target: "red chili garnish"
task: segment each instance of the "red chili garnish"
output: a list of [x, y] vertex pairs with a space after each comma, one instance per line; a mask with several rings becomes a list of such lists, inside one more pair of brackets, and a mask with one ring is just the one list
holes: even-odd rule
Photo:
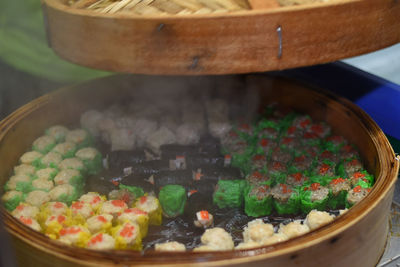
[[356, 179], [365, 177], [365, 174], [364, 174], [360, 172], [356, 172], [353, 174], [353, 178]]
[[205, 220], [209, 220], [209, 212], [205, 210], [201, 210], [203, 211], [200, 211], [200, 215], [201, 219]]
[[51, 221], [53, 221], [57, 218], [53, 215], [51, 216], [50, 216], [48, 220]]
[[231, 159], [232, 156], [228, 154], [227, 154], [223, 157], [226, 159]]
[[107, 220], [104, 216], [100, 215], [98, 217], [97, 215], [97, 220], [101, 222], [105, 223], [109, 222]]
[[305, 133], [304, 133], [303, 137], [306, 139], [313, 139], [317, 138], [317, 135], [315, 133], [311, 132], [307, 132]]
[[293, 134], [295, 132], [296, 128], [295, 126], [292, 126], [288, 128], [287, 133], [289, 134]]
[[133, 231], [134, 233], [135, 227], [133, 225], [127, 224], [127, 226], [126, 224], [122, 230], [121, 229], [120, 236], [121, 236], [126, 238], [134, 236], [133, 235]]
[[196, 181], [200, 181], [202, 176], [205, 176], [200, 172], [196, 172], [195, 175], [195, 179]]
[[240, 127], [241, 129], [246, 130], [250, 130], [250, 125], [248, 124], [242, 124]]
[[78, 202], [74, 202], [71, 206], [72, 210], [73, 209], [79, 210], [83, 208], [83, 202], [77, 201]]
[[320, 184], [318, 183], [312, 183], [311, 186], [311, 190], [314, 191], [318, 190], [320, 188]]
[[61, 229], [60, 232], [60, 236], [63, 236], [67, 234], [76, 234], [82, 231], [79, 227], [75, 227], [71, 226], [73, 227], [65, 228]]
[[283, 139], [282, 138], [282, 143], [286, 145], [287, 145], [292, 142], [293, 142], [294, 139], [292, 138], [287, 137]]
[[140, 199], [140, 203], [143, 204], [147, 201], [147, 196], [142, 196]]
[[291, 175], [295, 180], [295, 181], [300, 182], [302, 178], [302, 174], [300, 173], [295, 173]]
[[262, 174], [260, 172], [256, 171], [252, 173], [252, 176], [258, 179], [261, 179], [262, 178]]
[[333, 156], [332, 152], [331, 152], [327, 150], [326, 150], [322, 152], [320, 156], [321, 158], [326, 159], [331, 158]]
[[16, 210], [20, 211], [24, 210], [25, 206], [21, 204], [22, 205], [18, 205], [16, 209]]
[[189, 192], [189, 196], [193, 195], [193, 194], [198, 192], [199, 191], [192, 189], [194, 190], [190, 190]]
[[303, 162], [306, 158], [306, 156], [304, 155], [296, 157], [295, 156], [294, 161], [297, 163]]
[[262, 147], [263, 145], [263, 147], [267, 146], [269, 142], [268, 139], [264, 138], [262, 139], [261, 139], [260, 143]]
[[323, 133], [323, 128], [321, 124], [313, 124], [311, 127], [311, 131], [316, 134], [319, 135]]
[[267, 189], [263, 187], [259, 187], [258, 191], [262, 193], [265, 193]]
[[121, 199], [126, 203], [129, 203], [130, 199], [130, 195], [128, 193], [124, 193], [126, 194], [123, 194]]
[[275, 163], [274, 161], [272, 168], [273, 166], [273, 169], [277, 170], [278, 169], [282, 169], [283, 167], [282, 163], [276, 161]]
[[364, 178], [365, 179], [361, 179], [365, 182], [368, 183], [368, 180]]
[[263, 155], [256, 155], [254, 156], [253, 157], [253, 161], [264, 160], [265, 158], [265, 156]]
[[126, 205], [125, 201], [121, 200], [112, 200], [111, 203], [113, 206], [122, 208], [126, 206]]
[[300, 127], [304, 128], [308, 126], [311, 122], [309, 119], [304, 119], [304, 120], [300, 122]]
[[54, 208], [59, 209], [64, 207], [64, 204], [60, 202], [55, 202], [53, 206]]
[[332, 179], [330, 183], [336, 185], [345, 181], [343, 178], [339, 178], [335, 179]]
[[367, 188], [367, 192], [370, 192], [371, 190], [371, 188]]
[[64, 222], [66, 219], [66, 217], [62, 215], [59, 215], [57, 218], [58, 223], [60, 223], [60, 224]]
[[101, 201], [101, 200], [100, 196], [96, 196], [94, 198], [93, 196], [92, 202], [91, 200], [90, 204], [95, 204]]
[[132, 210], [135, 214], [142, 215], [147, 215], [148, 213], [138, 208], [132, 208]]
[[304, 190], [305, 191], [309, 190], [309, 187], [304, 187], [303, 191]]
[[357, 193], [361, 192], [361, 186], [359, 185], [353, 188], [353, 192]]
[[355, 166], [359, 164], [359, 161], [356, 159], [354, 159], [350, 161], [349, 160], [348, 165], [353, 166]]
[[33, 222], [31, 218], [22, 216], [20, 216], [19, 220], [26, 225], [32, 225]]
[[290, 193], [292, 192], [292, 190], [288, 188], [286, 184], [280, 184], [280, 187], [283, 194]]
[[320, 168], [319, 170], [319, 174], [326, 174], [330, 168], [330, 165], [323, 163]]
[[111, 183], [112, 183], [116, 186], [119, 186], [119, 182], [115, 180], [112, 180]]
[[90, 239], [89, 243], [93, 245], [94, 244], [100, 242], [104, 241], [103, 240], [103, 235], [104, 234], [100, 233], [96, 235]]
[[231, 137], [236, 137], [239, 135], [234, 131], [230, 131], [229, 134]]

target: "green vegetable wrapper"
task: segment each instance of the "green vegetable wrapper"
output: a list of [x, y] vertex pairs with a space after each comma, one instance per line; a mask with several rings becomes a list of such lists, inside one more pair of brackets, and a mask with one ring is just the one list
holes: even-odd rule
[[32, 146], [32, 150], [39, 152], [43, 154], [46, 154], [52, 150], [56, 145], [55, 141], [54, 143], [50, 144], [46, 146], [44, 147], [46, 148], [41, 149], [38, 147], [34, 145]]
[[23, 201], [23, 196], [15, 196], [10, 199], [4, 202], [4, 205], [7, 210], [11, 212], [12, 211], [19, 205], [19, 203]]
[[243, 203], [243, 196], [245, 188], [247, 185], [247, 180], [218, 180], [217, 188], [213, 196], [213, 203], [216, 204], [219, 208], [236, 207], [241, 207]]
[[57, 201], [66, 203], [68, 206], [72, 204], [71, 203], [79, 198], [83, 193], [83, 187], [81, 186], [76, 186], [75, 184], [74, 188], [74, 192], [73, 193], [69, 195], [67, 194], [63, 194], [58, 197]]
[[162, 188], [159, 193], [159, 200], [164, 214], [168, 217], [175, 217], [180, 215], [183, 214], [187, 198], [186, 191], [184, 187], [180, 185], [167, 185], [163, 187]]
[[121, 184], [119, 184], [119, 188], [121, 189], [125, 189], [129, 191], [129, 192], [134, 194], [136, 199], [137, 198], [138, 198], [144, 195], [144, 190], [142, 188], [134, 186], [129, 186]]
[[[312, 191], [316, 191], [313, 185], [315, 184], [311, 184], [310, 188], [304, 187], [303, 186], [302, 191], [300, 194], [300, 208], [302, 212], [302, 213], [307, 214], [312, 210], [314, 209], [322, 211], [326, 210], [327, 205], [329, 198], [329, 194], [327, 194], [324, 198], [320, 200], [316, 200], [312, 201]], [[329, 192], [327, 188], [325, 189]]]
[[94, 175], [98, 173], [102, 170], [102, 157], [100, 153], [94, 157], [94, 159], [85, 159], [81, 158], [82, 161], [85, 166], [86, 169], [88, 174], [90, 175]]
[[329, 199], [327, 203], [327, 206], [332, 209], [337, 209], [341, 207], [344, 207], [345, 205], [348, 192], [349, 191], [341, 191], [337, 196], [333, 196], [333, 194]]
[[274, 199], [273, 204], [273, 206], [276, 211], [279, 215], [292, 214], [297, 214], [300, 210], [300, 196], [298, 192], [294, 190], [292, 194], [286, 203], [278, 201], [277, 199]]
[[[31, 192], [33, 188], [32, 183], [32, 181], [28, 181], [26, 182], [17, 182], [15, 190], [18, 191], [25, 193]], [[6, 182], [5, 189], [6, 190], [8, 190], [7, 184]]]
[[[244, 196], [244, 200], [245, 212], [247, 216], [257, 217], [269, 215], [272, 213], [273, 201], [272, 196], [268, 192], [268, 186], [258, 186], [254, 187], [248, 187], [245, 191]], [[259, 193], [264, 193], [263, 197]], [[263, 190], [265, 192], [259, 192]]]
[[252, 168], [251, 163], [250, 165], [250, 160], [253, 154], [253, 151], [249, 146], [243, 154], [233, 153], [232, 156], [232, 166], [238, 168], [242, 170], [245, 175], [246, 175], [251, 172]]

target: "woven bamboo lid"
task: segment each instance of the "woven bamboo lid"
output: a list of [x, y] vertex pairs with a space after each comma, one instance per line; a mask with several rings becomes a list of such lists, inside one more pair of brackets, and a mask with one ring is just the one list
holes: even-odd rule
[[[44, 0], [44, 11], [50, 44], [56, 53], [67, 60], [86, 66], [112, 71], [151, 74], [186, 74], [195, 75], [257, 72], [290, 68], [324, 63], [362, 54], [386, 47], [400, 41], [400, 2], [391, 0], [278, 0], [252, 0], [248, 2], [240, 0], [121, 0], [117, 1], [105, 0]], [[301, 5], [291, 5], [297, 1], [306, 1]]]

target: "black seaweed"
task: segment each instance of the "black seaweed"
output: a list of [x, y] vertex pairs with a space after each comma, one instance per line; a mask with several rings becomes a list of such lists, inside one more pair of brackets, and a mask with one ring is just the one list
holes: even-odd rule
[[133, 150], [131, 151], [113, 151], [108, 153], [108, 164], [110, 169], [113, 170], [117, 170], [132, 166], [136, 164], [142, 163], [147, 160], [144, 151], [142, 150]]

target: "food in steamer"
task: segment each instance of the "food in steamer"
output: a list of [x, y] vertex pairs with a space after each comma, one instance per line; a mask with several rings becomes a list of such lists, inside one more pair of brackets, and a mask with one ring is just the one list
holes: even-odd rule
[[373, 185], [375, 179], [364, 168], [356, 149], [341, 136], [334, 134], [326, 123], [314, 121], [311, 117], [269, 105], [258, 115], [244, 109], [235, 110], [224, 98], [208, 98], [202, 106], [192, 99], [183, 104], [181, 112], [173, 110], [174, 117], [165, 116], [159, 121], [161, 111], [130, 107], [130, 114], [118, 105], [103, 111], [86, 111], [81, 118], [81, 129], [72, 130], [60, 125], [53, 126], [33, 142], [32, 150], [23, 154], [4, 188], [3, 203], [10, 212], [25, 225], [65, 244], [99, 250], [108, 249], [120, 249], [170, 251], [210, 251], [252, 248], [284, 241], [308, 232], [328, 223], [365, 197]]
[[222, 13], [235, 12], [263, 8], [275, 8], [281, 6], [287, 6], [328, 2], [334, 0], [265, 0], [261, 1], [247, 0], [122, 0], [118, 1], [106, 0], [69, 0], [66, 4], [74, 8], [86, 9], [101, 13], [129, 13], [139, 15], [178, 15], [203, 14]]

